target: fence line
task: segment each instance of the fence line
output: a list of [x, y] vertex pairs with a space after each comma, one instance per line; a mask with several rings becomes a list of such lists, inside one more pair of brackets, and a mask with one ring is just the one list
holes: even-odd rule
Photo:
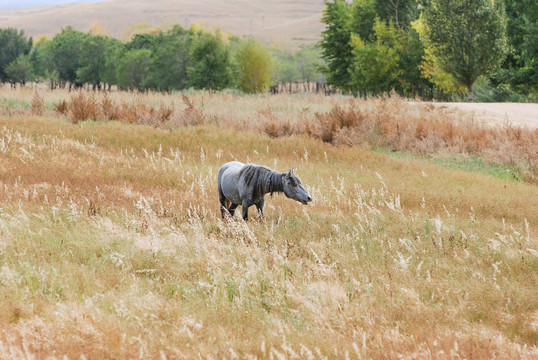
[[297, 81], [293, 82], [288, 82], [280, 83], [275, 85], [270, 88], [270, 93], [275, 94], [279, 94], [284, 93], [284, 94], [309, 93], [322, 93], [326, 95], [341, 94], [341, 91], [332, 87], [331, 85], [324, 83], [320, 82], [304, 81]]

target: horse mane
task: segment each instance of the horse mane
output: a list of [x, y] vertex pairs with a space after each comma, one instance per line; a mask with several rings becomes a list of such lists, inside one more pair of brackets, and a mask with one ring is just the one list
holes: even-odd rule
[[279, 173], [267, 167], [253, 164], [246, 164], [240, 171], [239, 175], [242, 179], [245, 185], [252, 188], [253, 194], [253, 198], [258, 198], [267, 193], [279, 192], [283, 192], [283, 180], [282, 173]]

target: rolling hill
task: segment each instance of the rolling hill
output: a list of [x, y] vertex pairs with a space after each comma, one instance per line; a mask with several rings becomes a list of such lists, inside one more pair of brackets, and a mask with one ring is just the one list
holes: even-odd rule
[[307, 0], [294, 1], [276, 0], [267, 1], [257, 0], [248, 1], [244, 0], [206, 0], [194, 2], [186, 0], [159, 0], [150, 2], [135, 0], [110, 0], [94, 3], [84, 3], [64, 4], [0, 11], [0, 28], [11, 27], [22, 29], [30, 36], [46, 35], [53, 36], [64, 26], [69, 25], [81, 31], [88, 31], [91, 25], [96, 22], [112, 36], [120, 38], [124, 30], [136, 24], [146, 23], [150, 26], [168, 26], [178, 23], [186, 27], [196, 22], [210, 27], [215, 26], [238, 35], [251, 35], [262, 41], [280, 41], [286, 43], [309, 43], [318, 40], [324, 25], [320, 21], [324, 4], [322, 0], [311, 1]]

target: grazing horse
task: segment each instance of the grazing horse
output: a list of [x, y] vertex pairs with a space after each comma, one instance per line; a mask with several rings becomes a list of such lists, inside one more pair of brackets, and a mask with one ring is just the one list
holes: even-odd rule
[[260, 218], [263, 216], [264, 198], [265, 194], [276, 192], [283, 192], [287, 197], [300, 202], [306, 206], [312, 199], [304, 187], [303, 187], [299, 178], [294, 175], [293, 169], [286, 173], [280, 173], [263, 166], [251, 164], [246, 164], [236, 161], [225, 163], [220, 169], [218, 175], [218, 185], [219, 199], [221, 206], [221, 212], [223, 219], [227, 211], [233, 217], [236, 209], [240, 204], [242, 207], [242, 216], [244, 220], [248, 220], [248, 208], [252, 205], [256, 205]]

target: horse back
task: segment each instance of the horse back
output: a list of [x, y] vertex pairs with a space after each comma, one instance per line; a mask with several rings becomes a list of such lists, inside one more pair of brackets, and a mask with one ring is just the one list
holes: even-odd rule
[[237, 168], [238, 172], [245, 164], [238, 161], [233, 161], [226, 163], [219, 169], [218, 176], [218, 184], [220, 189], [220, 184], [222, 184], [222, 178], [225, 171], [231, 168], [233, 169]]

